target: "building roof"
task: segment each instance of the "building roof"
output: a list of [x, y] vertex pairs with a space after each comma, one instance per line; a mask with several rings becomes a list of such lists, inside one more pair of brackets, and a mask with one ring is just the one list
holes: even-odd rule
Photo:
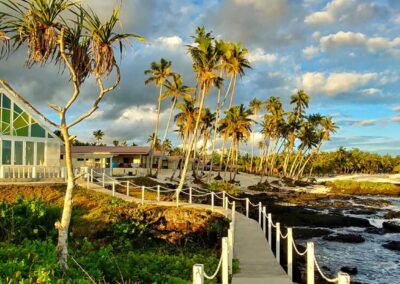
[[[150, 150], [150, 146], [71, 146], [71, 152], [74, 154], [110, 154], [119, 155], [123, 154], [130, 155], [149, 154]], [[61, 147], [61, 153], [65, 153], [65, 151], [64, 147]]]

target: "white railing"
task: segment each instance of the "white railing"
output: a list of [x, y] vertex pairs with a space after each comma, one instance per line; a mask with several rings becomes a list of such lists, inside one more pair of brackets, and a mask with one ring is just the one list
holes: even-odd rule
[[66, 171], [65, 167], [49, 166], [36, 166], [14, 165], [0, 165], [0, 179], [30, 179], [53, 178], [66, 178]]
[[[227, 284], [229, 276], [232, 272], [235, 221], [236, 201], [240, 202], [244, 202], [245, 216], [250, 219], [250, 209], [255, 208], [258, 212], [258, 222], [266, 237], [270, 247], [272, 250], [272, 230], [275, 229], [275, 256], [279, 264], [281, 264], [281, 240], [286, 240], [287, 244], [287, 273], [291, 281], [293, 281], [293, 257], [294, 253], [300, 256], [306, 256], [306, 272], [307, 284], [315, 284], [315, 269], [327, 282], [341, 284], [350, 284], [350, 276], [342, 272], [337, 273], [336, 278], [331, 278], [325, 275], [318, 263], [314, 251], [314, 242], [308, 242], [305, 250], [302, 253], [296, 245], [293, 235], [293, 229], [289, 227], [286, 228], [286, 234], [283, 234], [280, 222], [273, 223], [272, 214], [267, 212], [267, 207], [260, 202], [257, 204], [252, 203], [249, 198], [239, 198], [231, 195], [225, 191], [216, 193], [206, 190], [189, 187], [181, 190], [181, 193], [188, 196], [188, 203], [192, 204], [194, 198], [202, 198], [210, 196], [210, 204], [211, 210], [215, 210], [215, 203], [216, 199], [221, 200], [223, 210], [229, 210], [229, 205], [232, 205], [231, 209], [230, 226], [227, 237], [222, 238], [222, 249], [219, 263], [216, 270], [212, 275], [208, 275], [204, 270], [204, 264], [195, 264], [193, 267], [193, 284], [204, 284], [204, 278], [209, 279], [214, 279], [220, 270], [222, 274], [222, 284]], [[99, 184], [104, 188], [111, 185], [112, 195], [115, 196], [117, 185], [123, 188], [127, 196], [131, 196], [132, 190], [140, 188], [141, 195], [140, 201], [143, 205], [146, 201], [146, 191], [157, 193], [155, 201], [159, 202], [161, 194], [168, 194], [175, 193], [177, 190], [158, 185], [151, 187], [142, 186], [135, 184], [131, 181], [121, 181], [111, 177], [104, 173], [99, 173], [92, 169], [86, 176], [87, 184], [88, 188], [91, 183]]]

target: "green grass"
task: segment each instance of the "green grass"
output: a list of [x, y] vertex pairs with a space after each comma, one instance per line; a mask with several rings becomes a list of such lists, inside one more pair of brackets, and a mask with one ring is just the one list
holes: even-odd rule
[[325, 184], [330, 187], [332, 192], [339, 193], [355, 195], [383, 195], [396, 196], [400, 196], [400, 186], [395, 184], [364, 181], [339, 180], [338, 180], [334, 181], [330, 181], [325, 183]]

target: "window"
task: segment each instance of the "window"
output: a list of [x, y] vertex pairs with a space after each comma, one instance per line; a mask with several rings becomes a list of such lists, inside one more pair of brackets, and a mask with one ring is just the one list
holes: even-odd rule
[[22, 165], [23, 163], [23, 142], [21, 141], [15, 141], [14, 144], [14, 165]]
[[37, 142], [37, 165], [45, 165], [45, 143], [41, 142]]
[[85, 159], [83, 158], [78, 158], [77, 161], [85, 161]]
[[6, 165], [10, 165], [11, 163], [11, 141], [9, 140], [3, 140], [2, 143], [2, 164]]
[[45, 138], [46, 136], [46, 131], [37, 123], [32, 123], [31, 128], [31, 136], [34, 137]]
[[34, 165], [34, 142], [31, 142], [27, 141], [26, 144], [26, 165]]
[[63, 160], [64, 159], [64, 155], [62, 153], [60, 156], [60, 160]]

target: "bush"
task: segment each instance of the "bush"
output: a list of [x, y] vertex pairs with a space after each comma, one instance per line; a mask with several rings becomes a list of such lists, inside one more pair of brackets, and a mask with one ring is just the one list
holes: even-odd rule
[[334, 181], [330, 181], [325, 184], [330, 187], [333, 192], [337, 192], [345, 194], [364, 195], [383, 195], [400, 196], [400, 186], [394, 184], [388, 183], [384, 183], [364, 181], [358, 182], [359, 181], [343, 180], [338, 180]]
[[219, 181], [214, 181], [209, 184], [209, 190], [215, 192], [222, 192], [224, 191], [232, 195], [234, 195], [238, 194], [238, 190], [236, 186], [232, 184], [222, 180], [217, 180]]

